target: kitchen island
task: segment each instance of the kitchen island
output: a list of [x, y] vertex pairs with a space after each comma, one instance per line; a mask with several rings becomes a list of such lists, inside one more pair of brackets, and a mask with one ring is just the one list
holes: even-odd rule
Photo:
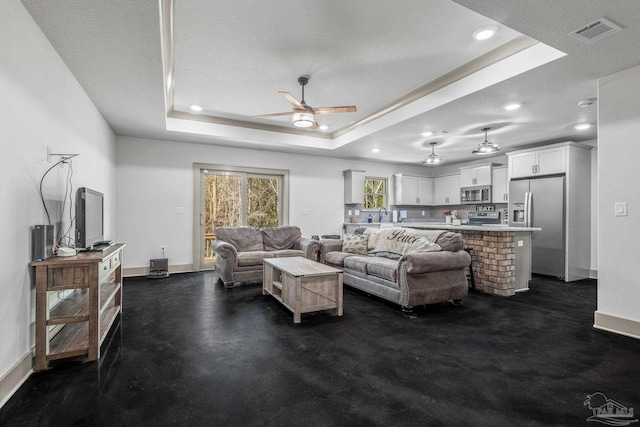
[[464, 247], [472, 249], [472, 264], [474, 272], [476, 289], [487, 293], [505, 296], [512, 296], [516, 292], [528, 290], [528, 284], [531, 277], [531, 233], [542, 229], [534, 227], [510, 227], [498, 225], [454, 225], [446, 223], [400, 223], [395, 226], [420, 229], [442, 229], [460, 233], [464, 240]]

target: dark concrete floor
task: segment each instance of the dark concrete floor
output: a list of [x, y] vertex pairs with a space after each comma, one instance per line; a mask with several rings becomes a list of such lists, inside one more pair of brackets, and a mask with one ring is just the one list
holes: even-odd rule
[[568, 284], [542, 278], [533, 279], [530, 291], [506, 298], [470, 293], [463, 306], [437, 305], [419, 308], [413, 315], [404, 314], [399, 307], [345, 287], [344, 317], [335, 317], [334, 311], [303, 315], [302, 324], [293, 325], [292, 314], [269, 296], [263, 296], [259, 284], [226, 289], [216, 283], [216, 273], [176, 274], [167, 279], [125, 279], [123, 320], [99, 363], [63, 362], [46, 371], [33, 374], [0, 412], [0, 425], [244, 425], [355, 425], [466, 425], [511, 426], [585, 425], [592, 412], [582, 404], [588, 394], [599, 392], [628, 407], [640, 408], [640, 341], [592, 329], [592, 322], [596, 304], [596, 282], [587, 280]]

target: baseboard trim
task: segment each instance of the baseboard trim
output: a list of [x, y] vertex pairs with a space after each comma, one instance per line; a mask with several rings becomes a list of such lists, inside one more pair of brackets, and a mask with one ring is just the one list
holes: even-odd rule
[[4, 405], [27, 379], [33, 372], [33, 355], [32, 351], [29, 351], [12, 367], [0, 378], [0, 407], [1, 409]]
[[[149, 267], [132, 267], [128, 268], [123, 268], [123, 277], [134, 277], [147, 276], [149, 273]], [[184, 264], [180, 265], [169, 265], [169, 273], [179, 273], [194, 272], [193, 264]]]
[[619, 317], [597, 311], [594, 314], [594, 328], [622, 335], [637, 339], [640, 339], [640, 321]]
[[590, 270], [589, 278], [592, 279], [597, 279], [598, 277], [598, 270]]

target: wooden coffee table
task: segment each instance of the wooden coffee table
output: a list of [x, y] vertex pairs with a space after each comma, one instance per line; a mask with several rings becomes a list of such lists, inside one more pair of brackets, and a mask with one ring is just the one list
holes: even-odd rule
[[323, 310], [336, 309], [337, 316], [343, 316], [343, 279], [342, 270], [338, 269], [301, 257], [286, 257], [264, 259], [263, 288], [263, 295], [269, 294], [294, 313], [294, 323], [301, 323], [301, 313], [315, 312]]

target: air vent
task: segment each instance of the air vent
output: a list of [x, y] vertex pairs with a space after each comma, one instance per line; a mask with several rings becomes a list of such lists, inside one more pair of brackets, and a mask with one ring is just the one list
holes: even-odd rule
[[604, 18], [600, 18], [568, 34], [588, 44], [589, 44], [622, 30], [621, 27]]

